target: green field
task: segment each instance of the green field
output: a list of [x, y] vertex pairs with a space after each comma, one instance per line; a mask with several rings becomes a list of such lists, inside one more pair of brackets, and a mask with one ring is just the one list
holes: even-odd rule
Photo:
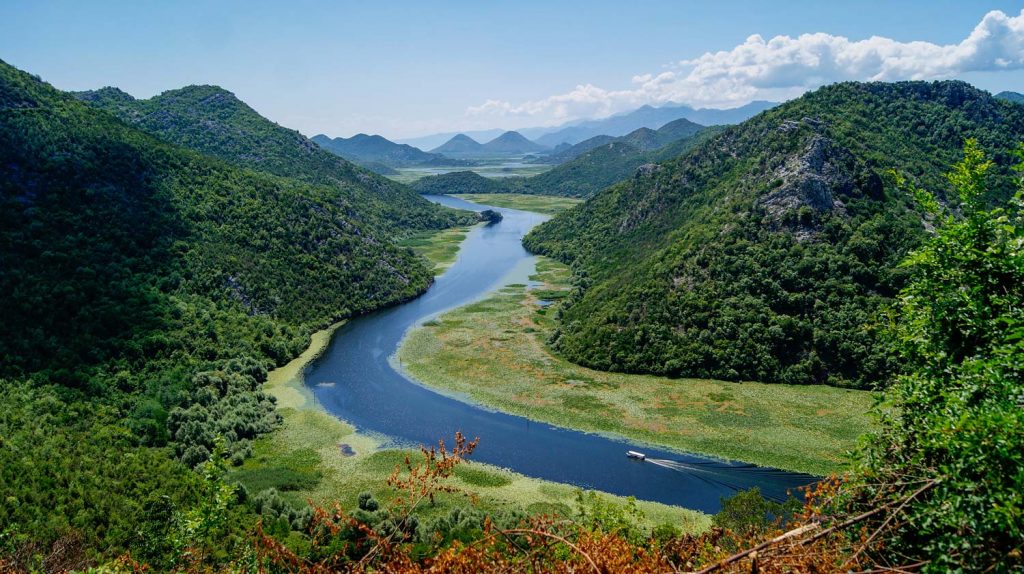
[[419, 255], [427, 259], [435, 275], [439, 275], [454, 263], [461, 243], [470, 229], [469, 227], [456, 227], [440, 231], [432, 231], [417, 233], [398, 242], [399, 246], [411, 248]]
[[[568, 268], [552, 260], [540, 257], [535, 278], [545, 283], [542, 290], [529, 291], [522, 285], [512, 285], [484, 300], [452, 311], [411, 332], [397, 354], [406, 371], [429, 386], [467, 395], [477, 402], [508, 412], [567, 427], [596, 432], [621, 434], [636, 440], [719, 457], [823, 475], [844, 468], [844, 453], [856, 446], [858, 437], [871, 429], [871, 418], [866, 414], [873, 402], [872, 393], [824, 386], [775, 385], [609, 373], [580, 367], [550, 353], [544, 342], [553, 327], [552, 315], [558, 299], [567, 293]], [[537, 302], [542, 298], [555, 302], [552, 307], [541, 308]]]
[[539, 213], [553, 215], [570, 208], [582, 202], [582, 199], [564, 197], [524, 194], [452, 194], [452, 196], [469, 201], [482, 204], [534, 212]]
[[[232, 472], [232, 478], [245, 485], [251, 493], [274, 487], [293, 504], [303, 504], [310, 500], [322, 506], [338, 501], [345, 508], [354, 507], [360, 492], [369, 491], [384, 502], [394, 493], [385, 484], [387, 477], [409, 454], [415, 461], [418, 454], [412, 451], [379, 448], [381, 441], [378, 437], [358, 433], [350, 426], [328, 414], [317, 404], [302, 378], [303, 367], [325, 349], [336, 326], [314, 335], [311, 347], [297, 359], [271, 373], [264, 389], [277, 398], [278, 410], [284, 418], [282, 427], [254, 442], [254, 456]], [[572, 514], [575, 487], [531, 478], [510, 471], [481, 463], [469, 462], [459, 467], [450, 485], [476, 498], [478, 507], [487, 510], [513, 508], [535, 513]], [[656, 503], [638, 502], [648, 527], [669, 523], [686, 532], [698, 532], [710, 527], [710, 517], [698, 512]], [[427, 514], [444, 513], [454, 507], [470, 504], [470, 497], [462, 494], [440, 494], [435, 506], [423, 509]], [[609, 499], [624, 503], [625, 499], [608, 495]], [[342, 451], [346, 446], [355, 453], [348, 456]], [[453, 437], [437, 437], [451, 444]]]

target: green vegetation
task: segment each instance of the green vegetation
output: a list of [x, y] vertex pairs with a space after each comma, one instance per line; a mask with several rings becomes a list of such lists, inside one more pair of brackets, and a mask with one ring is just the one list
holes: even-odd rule
[[501, 193], [505, 188], [501, 180], [493, 178], [488, 178], [471, 171], [457, 171], [446, 174], [424, 177], [411, 183], [411, 188], [418, 193], [439, 195], [448, 194], [490, 194]]
[[[152, 527], [155, 537], [201, 500], [187, 466], [206, 460], [220, 446], [235, 465], [251, 453], [252, 441], [279, 423], [272, 398], [259, 389], [268, 369], [300, 353], [310, 332], [335, 320], [407, 299], [426, 289], [433, 276], [411, 252], [387, 241], [381, 214], [394, 214], [395, 222], [422, 220], [377, 202], [357, 203], [353, 182], [313, 184], [243, 168], [169, 145], [0, 61], [0, 289], [5, 304], [0, 334], [0, 375], [4, 396], [0, 404], [0, 466], [3, 470], [4, 500], [0, 507], [2, 552], [31, 547], [44, 554], [58, 538], [69, 536], [81, 542], [76, 551], [116, 553], [131, 549], [134, 556], [159, 562], [167, 557], [166, 549], [131, 529]], [[432, 225], [461, 218], [455, 212], [430, 209], [422, 213], [441, 215]], [[241, 149], [225, 143], [225, 156], [237, 156]]]
[[538, 301], [562, 300], [568, 293], [569, 269], [547, 258], [540, 258], [535, 279], [544, 283], [541, 289], [528, 290], [522, 285], [513, 285], [484, 300], [455, 310], [411, 332], [397, 354], [407, 372], [429, 386], [461, 394], [490, 407], [555, 424], [595, 432], [614, 433], [645, 442], [688, 451], [822, 475], [843, 469], [847, 461], [843, 454], [856, 448], [858, 438], [872, 428], [868, 413], [874, 401], [868, 392], [821, 386], [770, 385], [607, 373], [580, 367], [551, 354], [544, 342], [551, 334], [560, 303], [541, 308]]
[[[385, 501], [398, 493], [385, 485], [387, 477], [408, 455], [416, 459], [419, 454], [402, 450], [380, 450], [378, 438], [357, 433], [353, 428], [333, 417], [316, 405], [302, 379], [303, 367], [320, 353], [329, 341], [332, 329], [314, 334], [313, 344], [303, 355], [269, 375], [264, 389], [277, 399], [278, 409], [284, 419], [280, 429], [253, 442], [254, 456], [229, 475], [231, 480], [237, 480], [251, 493], [274, 487], [288, 505], [300, 506], [310, 499], [323, 506], [338, 501], [346, 508], [356, 507], [361, 493], [370, 492]], [[557, 512], [566, 517], [573, 515], [574, 487], [530, 478], [482, 463], [468, 463], [459, 467], [451, 484], [480, 500], [475, 510], [490, 513], [502, 511], [529, 512]], [[698, 532], [707, 528], [710, 518], [698, 512], [654, 503], [638, 502], [638, 507], [643, 513], [641, 524], [648, 528], [669, 523], [688, 532]], [[442, 494], [437, 497], [437, 504], [426, 509], [421, 518], [439, 517], [470, 505], [465, 494]], [[625, 500], [607, 494], [601, 497], [622, 504]], [[346, 455], [344, 446], [348, 446], [354, 454]]]
[[399, 242], [400, 246], [410, 248], [418, 255], [426, 259], [435, 276], [440, 275], [455, 262], [462, 241], [466, 236], [470, 228], [466, 227], [457, 227], [444, 230], [431, 232], [421, 232], [406, 238]]
[[668, 123], [656, 130], [644, 127], [635, 130], [621, 137], [614, 137], [603, 135], [592, 137], [568, 148], [537, 159], [537, 163], [545, 163], [557, 165], [569, 161], [594, 149], [616, 142], [630, 145], [640, 151], [649, 151], [664, 147], [672, 143], [691, 138], [706, 128], [685, 119], [679, 119]]
[[634, 178], [602, 191], [586, 203], [536, 228], [524, 241], [527, 248], [571, 264], [577, 276], [576, 289], [561, 308], [551, 344], [563, 357], [590, 367], [612, 371], [793, 384], [819, 383], [864, 387], [889, 379], [898, 363], [880, 340], [878, 314], [906, 282], [907, 269], [898, 265], [908, 251], [919, 244], [927, 228], [908, 195], [882, 179], [889, 168], [897, 168], [944, 198], [949, 187], [942, 174], [965, 137], [976, 137], [997, 155], [989, 201], [1007, 198], [1012, 187], [1007, 168], [1009, 152], [1024, 135], [1024, 109], [959, 82], [909, 83], [838, 84], [826, 87], [768, 111], [705, 142], [674, 160], [642, 168]]
[[[910, 190], [937, 227], [936, 234], [905, 261], [913, 276], [896, 300], [890, 337], [905, 367], [889, 394], [896, 408], [883, 421], [882, 430], [868, 442], [850, 490], [850, 514], [884, 506], [908, 508], [890, 530], [880, 514], [868, 528], [884, 531], [884, 560], [926, 561], [926, 572], [1019, 572], [1024, 563], [1020, 550], [1024, 532], [1024, 370], [1024, 192], [1022, 184], [1008, 206], [991, 209], [985, 203], [995, 166], [986, 159], [976, 141], [968, 140], [964, 157], [949, 176], [959, 217], [928, 192], [912, 186]], [[1019, 150], [1018, 174], [1024, 169], [1024, 146]]]
[[554, 215], [581, 203], [580, 199], [563, 197], [525, 194], [470, 193], [453, 194], [454, 197], [481, 204], [521, 210], [550, 215]]
[[472, 222], [472, 216], [442, 207], [422, 199], [405, 187], [351, 163], [327, 151], [295, 131], [280, 126], [263, 117], [229, 92], [216, 86], [190, 86], [165, 92], [148, 100], [137, 100], [115, 88], [75, 93], [76, 97], [94, 107], [110, 112], [122, 120], [174, 145], [182, 146], [236, 165], [314, 184], [331, 186], [337, 195], [354, 208], [348, 209], [367, 225], [385, 236], [401, 237], [411, 231], [442, 228]]

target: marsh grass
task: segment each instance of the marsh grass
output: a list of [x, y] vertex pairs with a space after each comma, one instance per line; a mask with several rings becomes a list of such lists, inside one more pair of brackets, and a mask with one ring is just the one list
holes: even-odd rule
[[[569, 272], [565, 266], [541, 256], [534, 279], [544, 284], [532, 291], [520, 285], [506, 287], [486, 299], [448, 313], [411, 332], [397, 354], [405, 369], [424, 384], [463, 394], [490, 407], [542, 421], [587, 431], [618, 434], [643, 442], [698, 453], [820, 475], [843, 469], [846, 462], [845, 453], [856, 447], [858, 438], [873, 427], [868, 413], [873, 401], [872, 393], [824, 386], [769, 385], [751, 382], [737, 383], [698, 379], [684, 379], [602, 372], [580, 367], [553, 355], [544, 343], [553, 328], [553, 311], [568, 288]], [[555, 302], [548, 310], [538, 309], [538, 298]]]
[[418, 255], [426, 259], [436, 276], [441, 274], [456, 261], [461, 242], [465, 239], [470, 227], [456, 227], [439, 231], [430, 231], [415, 234], [398, 242], [400, 246], [410, 248]]
[[[279, 429], [254, 441], [254, 456], [232, 472], [230, 476], [254, 494], [275, 487], [285, 499], [296, 505], [312, 502], [323, 507], [339, 501], [345, 509], [355, 507], [361, 492], [372, 491], [378, 498], [387, 499], [398, 494], [386, 486], [386, 479], [408, 456], [415, 461], [421, 456], [417, 451], [400, 449], [382, 449], [383, 439], [361, 433], [322, 410], [304, 384], [302, 375], [305, 365], [325, 349], [338, 324], [314, 335], [311, 347], [297, 359], [270, 374], [264, 389], [277, 398], [283, 423]], [[435, 505], [424, 510], [426, 515], [446, 514], [452, 507], [468, 505], [474, 497], [478, 506], [486, 510], [505, 508], [525, 510], [533, 513], [556, 512], [567, 517], [572, 509], [563, 502], [574, 500], [575, 487], [526, 477], [508, 470], [476, 462], [469, 462], [458, 466], [452, 483], [466, 494], [440, 494]], [[648, 527], [669, 523], [686, 532], [698, 533], [710, 527], [710, 517], [698, 512], [656, 503], [640, 502]], [[343, 444], [355, 451], [353, 455], [343, 454]], [[622, 498], [606, 495], [612, 499], [624, 502]]]

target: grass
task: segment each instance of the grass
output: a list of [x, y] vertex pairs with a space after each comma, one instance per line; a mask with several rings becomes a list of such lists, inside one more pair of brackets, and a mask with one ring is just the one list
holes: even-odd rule
[[438, 231], [431, 231], [418, 233], [398, 242], [400, 246], [411, 248], [414, 252], [428, 260], [436, 276], [441, 274], [455, 262], [460, 245], [470, 228], [466, 227], [456, 227]]
[[[361, 492], [369, 491], [384, 502], [394, 494], [384, 482], [407, 455], [417, 460], [418, 452], [396, 449], [381, 449], [382, 438], [356, 432], [354, 428], [324, 411], [304, 384], [302, 377], [304, 366], [325, 349], [333, 332], [340, 324], [314, 335], [311, 347], [291, 363], [272, 372], [265, 386], [266, 391], [275, 397], [284, 422], [280, 428], [254, 442], [254, 455], [230, 474], [254, 493], [273, 487], [294, 504], [305, 504], [308, 500], [321, 506], [338, 502], [345, 508], [354, 508]], [[510, 471], [481, 463], [470, 462], [459, 466], [449, 484], [466, 494], [443, 493], [437, 497], [437, 504], [424, 510], [427, 515], [446, 513], [453, 507], [470, 504], [469, 494], [476, 498], [478, 506], [485, 510], [513, 508], [535, 513], [548, 512], [569, 516], [573, 509], [567, 504], [574, 499], [575, 487], [531, 478]], [[640, 502], [639, 506], [645, 514], [645, 525], [650, 527], [671, 523], [685, 532], [700, 532], [710, 527], [710, 517], [698, 512], [656, 503]], [[355, 453], [346, 457], [344, 446]], [[623, 498], [606, 495], [611, 499], [624, 502]]]
[[[569, 270], [562, 264], [540, 257], [535, 279], [544, 282], [540, 290], [531, 291], [520, 285], [510, 286], [481, 301], [452, 311], [410, 333], [397, 355], [406, 370], [427, 385], [468, 395], [472, 400], [497, 409], [546, 422], [587, 431], [622, 435], [640, 441], [696, 453], [821, 475], [843, 469], [845, 462], [844, 453], [856, 446], [859, 436], [871, 429], [871, 418], [866, 414], [873, 402], [872, 393], [824, 386], [769, 385], [751, 382], [737, 383], [697, 379], [681, 379], [602, 372], [580, 367], [552, 354], [544, 342], [555, 326], [551, 316], [568, 288]], [[538, 299], [555, 301], [550, 308], [539, 308]]]
[[452, 196], [469, 201], [482, 204], [528, 211], [550, 215], [554, 215], [570, 208], [583, 201], [577, 198], [524, 194], [452, 194]]

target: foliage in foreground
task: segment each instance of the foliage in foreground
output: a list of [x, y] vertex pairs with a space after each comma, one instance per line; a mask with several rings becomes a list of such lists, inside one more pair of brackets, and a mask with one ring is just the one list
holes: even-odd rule
[[[889, 394], [895, 408], [884, 418], [884, 430], [869, 443], [850, 495], [851, 507], [867, 509], [910, 497], [912, 501], [898, 521], [877, 525], [887, 530], [885, 557], [904, 556], [927, 562], [926, 570], [937, 572], [952, 570], [1007, 572], [1024, 568], [1024, 311], [1024, 184], [1006, 208], [987, 209], [984, 200], [992, 162], [986, 160], [976, 141], [966, 143], [965, 157], [949, 175], [963, 216], [955, 217], [924, 190], [911, 189], [934, 219], [938, 231], [929, 242], [906, 259], [913, 278], [897, 299], [891, 337], [904, 362], [905, 369]], [[1017, 155], [1024, 159], [1024, 146]]]

